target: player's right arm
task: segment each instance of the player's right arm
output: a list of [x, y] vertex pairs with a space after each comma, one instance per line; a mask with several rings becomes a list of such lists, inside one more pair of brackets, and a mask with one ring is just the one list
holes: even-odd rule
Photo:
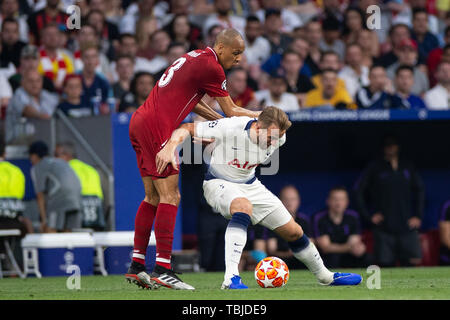
[[219, 97], [219, 96], [215, 97], [216, 101], [217, 101], [227, 117], [238, 116], [246, 116], [254, 118], [257, 118], [261, 112], [262, 111], [251, 111], [236, 105], [234, 103], [230, 96], [228, 95], [228, 96]]

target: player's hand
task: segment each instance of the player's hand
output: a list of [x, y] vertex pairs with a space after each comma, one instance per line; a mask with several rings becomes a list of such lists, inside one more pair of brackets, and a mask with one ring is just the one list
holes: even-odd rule
[[198, 144], [207, 145], [214, 142], [215, 140], [214, 138], [208, 139], [204, 138], [200, 138], [195, 136], [193, 138], [193, 143]]
[[156, 158], [156, 163], [157, 171], [160, 175], [164, 171], [169, 163], [171, 163], [174, 169], [178, 170], [178, 166], [177, 159], [175, 153], [175, 148], [174, 148], [169, 144], [167, 144], [161, 151], [157, 153]]
[[411, 230], [412, 229], [419, 229], [421, 225], [421, 221], [420, 219], [416, 217], [413, 217], [408, 220], [408, 224]]
[[373, 224], [378, 225], [384, 220], [384, 216], [379, 212], [375, 213], [372, 217], [371, 220]]

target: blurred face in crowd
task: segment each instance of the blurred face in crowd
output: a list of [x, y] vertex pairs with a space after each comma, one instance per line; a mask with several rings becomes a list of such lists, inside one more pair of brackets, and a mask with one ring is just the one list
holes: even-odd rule
[[119, 79], [128, 81], [132, 78], [134, 70], [134, 64], [132, 60], [127, 57], [123, 57], [119, 59], [118, 60], [116, 64], [116, 69]]
[[47, 0], [47, 6], [51, 8], [56, 9], [59, 5], [60, 0]]
[[1, 32], [1, 37], [3, 42], [8, 45], [12, 45], [16, 43], [19, 39], [19, 27], [17, 23], [7, 22], [9, 23], [5, 23], [3, 28]]
[[283, 23], [280, 15], [276, 14], [272, 14], [268, 16], [264, 23], [265, 28], [266, 32], [271, 33], [279, 33], [283, 25]]
[[346, 60], [348, 65], [355, 69], [360, 67], [362, 62], [362, 57], [363, 59], [361, 47], [357, 45], [352, 45], [347, 47], [346, 56]]
[[224, 31], [224, 27], [218, 25], [214, 27], [213, 27], [210, 31], [208, 35], [207, 42], [206, 40], [206, 45], [211, 47], [213, 46], [217, 36], [223, 29]]
[[0, 8], [1, 14], [5, 16], [3, 17], [10, 17], [16, 13], [18, 12], [19, 8], [18, 0], [3, 0], [1, 3]]
[[21, 57], [20, 64], [20, 70], [22, 73], [29, 70], [38, 70], [39, 60], [37, 57]]
[[338, 40], [340, 35], [340, 31], [338, 30], [326, 30], [324, 31], [323, 32], [323, 36], [324, 40], [328, 43], [333, 43], [337, 40]]
[[246, 37], [248, 41], [252, 42], [258, 37], [261, 35], [261, 23], [260, 23], [257, 21], [250, 21], [246, 23], [245, 32]]
[[372, 34], [370, 30], [362, 29], [359, 34], [357, 42], [361, 47], [364, 53], [366, 51], [370, 53], [373, 44], [372, 43]]
[[391, 143], [387, 145], [385, 145], [383, 150], [385, 158], [388, 159], [392, 159], [398, 157], [399, 153], [399, 145], [396, 143]]
[[328, 53], [323, 56], [320, 63], [320, 68], [321, 70], [330, 69], [338, 71], [340, 68], [340, 61], [338, 55], [333, 53]]
[[147, 97], [150, 93], [154, 86], [154, 78], [148, 75], [143, 75], [138, 78], [136, 82], [136, 95], [141, 99], [146, 99]]
[[245, 90], [247, 86], [247, 75], [245, 71], [243, 70], [236, 70], [228, 77], [227, 86], [228, 90], [235, 95], [239, 95], [242, 94]]
[[323, 87], [323, 95], [325, 99], [330, 99], [334, 96], [337, 84], [337, 82], [338, 78], [336, 72], [327, 71], [322, 74], [322, 75], [321, 79]]
[[424, 12], [420, 12], [415, 15], [412, 22], [413, 26], [413, 30], [418, 34], [425, 34], [428, 30], [428, 15]]
[[104, 12], [106, 12], [106, 9], [105, 0], [90, 0], [89, 5], [91, 10], [98, 10]]
[[138, 3], [139, 13], [142, 15], [150, 15], [152, 12], [153, 7], [155, 2], [155, 0], [139, 0]]
[[403, 46], [398, 52], [399, 65], [400, 64], [404, 64], [410, 66], [414, 66], [417, 62], [418, 54], [416, 49], [410, 46]]
[[222, 16], [226, 16], [227, 15], [231, 8], [231, 1], [227, 0], [215, 0], [214, 2], [217, 13]]
[[450, 86], [450, 62], [446, 62], [440, 64], [437, 70], [436, 78], [437, 78], [440, 84], [447, 87]]
[[396, 75], [395, 82], [395, 86], [397, 90], [401, 93], [405, 94], [409, 94], [414, 83], [414, 77], [413, 73], [409, 70], [403, 69]]
[[95, 43], [98, 41], [95, 29], [92, 26], [88, 25], [83, 25], [78, 33], [77, 32], [78, 37], [78, 41], [80, 45], [84, 43]]
[[263, 0], [263, 7], [265, 8], [269, 8], [282, 9], [283, 5], [284, 5], [284, 1], [282, 0]]
[[120, 53], [124, 55], [129, 55], [133, 57], [135, 57], [137, 50], [137, 45], [135, 37], [127, 36], [121, 39], [120, 46]]
[[301, 199], [299, 194], [297, 190], [293, 187], [285, 187], [280, 193], [280, 199], [286, 208], [291, 214], [291, 215], [295, 217], [297, 213], [301, 203]]
[[174, 32], [177, 38], [185, 39], [189, 37], [190, 31], [190, 27], [189, 23], [188, 18], [185, 14], [180, 16], [176, 17], [174, 23]]
[[333, 190], [328, 197], [327, 201], [327, 205], [329, 209], [329, 211], [335, 214], [343, 214], [347, 208], [349, 203], [348, 195], [346, 191], [342, 190]]
[[408, 39], [410, 38], [410, 34], [409, 30], [407, 26], [399, 25], [393, 30], [391, 37], [391, 39], [392, 45], [396, 48], [398, 48], [400, 44], [403, 40]]
[[305, 60], [307, 57], [309, 53], [309, 45], [307, 41], [301, 38], [295, 38], [290, 45], [290, 49], [294, 51], [299, 54], [302, 60]]
[[174, 14], [183, 14], [187, 15], [189, 12], [190, 0], [171, 0], [171, 6], [173, 15]]
[[63, 89], [64, 89], [64, 93], [67, 95], [67, 99], [70, 100], [74, 99], [78, 99], [81, 97], [82, 91], [82, 82], [80, 77], [73, 77], [68, 80], [67, 81]]
[[40, 94], [42, 89], [43, 81], [42, 77], [37, 71], [33, 70], [32, 71], [28, 71], [23, 75], [22, 84], [23, 87], [28, 94], [34, 97], [39, 97]]
[[162, 31], [158, 31], [153, 35], [152, 40], [152, 46], [156, 53], [162, 55], [167, 52], [167, 50], [170, 44], [170, 38], [167, 32]]
[[273, 98], [278, 99], [280, 98], [282, 94], [286, 92], [287, 88], [287, 86], [285, 80], [281, 78], [270, 78], [269, 86], [269, 90]]
[[46, 50], [55, 50], [59, 48], [60, 42], [60, 37], [58, 28], [55, 26], [48, 26], [43, 30], [42, 37], [41, 41]]
[[350, 11], [347, 11], [345, 16], [346, 18], [346, 25], [350, 31], [357, 31], [362, 29], [363, 22], [361, 18], [361, 16], [357, 11], [353, 10], [348, 10]]
[[369, 75], [370, 87], [372, 92], [383, 91], [385, 87], [387, 79], [386, 76], [386, 72], [384, 68], [382, 67], [375, 67], [370, 71]]
[[443, 62], [447, 62], [450, 63], [450, 48], [446, 48], [448, 49], [444, 49], [443, 53], [441, 57], [441, 61]]
[[302, 60], [298, 54], [290, 53], [288, 53], [284, 55], [284, 56], [281, 63], [282, 68], [284, 69], [286, 73], [293, 74], [298, 74], [303, 65], [303, 61]]
[[83, 67], [84, 65], [83, 71], [87, 71], [89, 73], [94, 73], [96, 68], [99, 64], [99, 54], [97, 49], [93, 48], [90, 48], [83, 51], [82, 55]]
[[177, 59], [179, 58], [186, 53], [186, 51], [185, 47], [181, 45], [177, 45], [172, 47], [168, 50], [167, 57], [166, 57], [170, 65]]
[[95, 29], [98, 34], [101, 34], [103, 30], [104, 24], [104, 19], [103, 15], [98, 12], [93, 12], [89, 15], [88, 20], [88, 24], [92, 25]]
[[315, 47], [319, 46], [320, 41], [322, 38], [322, 28], [320, 22], [309, 22], [306, 28], [306, 32], [307, 40], [310, 46]]

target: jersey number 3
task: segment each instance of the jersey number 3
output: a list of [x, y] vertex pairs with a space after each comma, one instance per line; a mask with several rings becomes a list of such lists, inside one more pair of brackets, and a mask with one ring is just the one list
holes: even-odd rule
[[182, 65], [186, 62], [186, 58], [184, 57], [178, 58], [180, 59], [175, 60], [171, 67], [168, 69], [167, 73], [163, 74], [163, 75], [160, 79], [158, 85], [159, 87], [163, 87], [167, 86], [172, 79], [175, 71], [181, 68]]

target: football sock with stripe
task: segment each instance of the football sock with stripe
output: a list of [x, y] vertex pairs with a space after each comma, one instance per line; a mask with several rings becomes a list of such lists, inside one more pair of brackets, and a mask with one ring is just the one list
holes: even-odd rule
[[225, 234], [225, 267], [226, 267], [224, 279], [227, 281], [231, 279], [235, 275], [239, 275], [238, 266], [241, 258], [242, 252], [245, 246], [247, 239], [247, 228], [251, 221], [250, 217], [248, 214], [241, 212], [237, 212], [233, 214], [231, 219], [228, 224]]
[[145, 257], [151, 233], [153, 222], [156, 214], [157, 208], [149, 203], [144, 201], [143, 200], [138, 209], [135, 220], [134, 247], [132, 258], [132, 260], [136, 262], [145, 265]]
[[156, 251], [156, 264], [169, 269], [171, 268], [171, 261], [172, 245], [173, 241], [176, 218], [178, 207], [173, 205], [164, 203], [159, 203], [156, 214], [155, 225]]
[[288, 243], [295, 257], [307, 266], [308, 269], [315, 275], [319, 282], [327, 284], [332, 282], [334, 273], [330, 271], [325, 267], [322, 259], [317, 249], [314, 245], [305, 234], [295, 241], [289, 242]]

